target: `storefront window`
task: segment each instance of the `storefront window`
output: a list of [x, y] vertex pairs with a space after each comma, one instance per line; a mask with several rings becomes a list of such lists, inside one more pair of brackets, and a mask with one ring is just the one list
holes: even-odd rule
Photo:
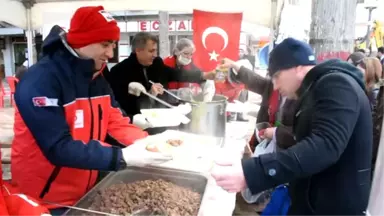
[[118, 46], [119, 42], [116, 42], [116, 46], [113, 51], [113, 58], [108, 59], [108, 62], [111, 63], [118, 63], [119, 61], [119, 48]]
[[26, 59], [27, 53], [27, 44], [25, 43], [15, 43], [13, 44], [14, 52], [14, 60], [15, 68], [16, 68], [22, 65], [27, 58]]

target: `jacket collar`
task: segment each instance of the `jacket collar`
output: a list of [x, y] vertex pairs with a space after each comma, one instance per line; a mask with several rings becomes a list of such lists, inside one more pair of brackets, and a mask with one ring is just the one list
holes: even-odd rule
[[128, 58], [131, 62], [132, 60], [132, 62], [135, 67], [142, 68], [146, 68], [146, 67], [139, 63], [136, 53], [132, 52]]
[[316, 78], [318, 75], [318, 73], [314, 72], [314, 71], [316, 67], [315, 67], [309, 71], [304, 78], [301, 85], [297, 91], [296, 90], [296, 95], [299, 97], [303, 95], [311, 86], [313, 82]]
[[85, 77], [91, 81], [94, 77], [95, 71], [94, 66], [95, 64], [93, 59], [86, 59], [80, 58], [73, 48], [70, 47], [66, 40], [64, 32], [60, 34], [61, 41], [64, 46], [64, 58], [68, 58], [73, 68], [72, 72], [77, 73], [81, 71], [84, 76]]

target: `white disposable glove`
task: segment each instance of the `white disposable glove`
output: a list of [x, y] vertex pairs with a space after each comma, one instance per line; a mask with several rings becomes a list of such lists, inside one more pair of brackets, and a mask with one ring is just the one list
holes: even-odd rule
[[176, 107], [172, 108], [176, 113], [175, 113], [174, 117], [179, 119], [180, 123], [184, 124], [188, 124], [190, 121], [191, 120], [187, 117], [185, 116], [188, 114], [192, 111], [192, 108], [190, 104], [188, 103], [186, 104], [181, 104]]
[[148, 128], [149, 128], [153, 127], [151, 123], [147, 121], [147, 120], [144, 115], [140, 114], [137, 114], [133, 116], [133, 120], [132, 123], [138, 127], [139, 127], [144, 130]]
[[185, 115], [189, 114], [192, 110], [192, 108], [190, 104], [188, 103], [184, 104], [181, 104], [174, 108], [173, 109], [177, 112], [183, 115]]
[[208, 102], [212, 101], [213, 98], [215, 94], [215, 84], [214, 80], [206, 80], [202, 87], [203, 99], [204, 102]]
[[136, 82], [130, 82], [128, 88], [129, 86], [129, 94], [135, 95], [139, 97], [141, 93], [142, 92], [146, 92], [146, 90], [144, 86], [140, 83]]
[[134, 166], [143, 166], [163, 163], [173, 159], [172, 155], [159, 152], [151, 152], [146, 150], [138, 152], [139, 148], [135, 148], [134, 144], [129, 146], [122, 149], [122, 154], [123, 158], [127, 164], [129, 167], [129, 165]]
[[[239, 60], [236, 62], [233, 63], [239, 68], [241, 68], [241, 66], [243, 66], [248, 69], [251, 70], [252, 70], [252, 65], [248, 59], [243, 59]], [[238, 70], [237, 72], [234, 68], [231, 68], [230, 72], [231, 71], [236, 75], [238, 75]]]

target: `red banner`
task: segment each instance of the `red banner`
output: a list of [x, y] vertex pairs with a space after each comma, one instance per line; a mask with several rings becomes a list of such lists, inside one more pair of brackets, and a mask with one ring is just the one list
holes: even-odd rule
[[196, 65], [204, 71], [211, 71], [217, 66], [219, 59], [226, 57], [234, 60], [238, 60], [238, 53], [240, 36], [242, 17], [242, 13], [218, 13], [195, 10], [193, 12], [193, 40], [196, 47], [196, 51], [193, 57], [193, 60]]
[[[193, 56], [193, 61], [195, 65], [203, 71], [208, 72], [216, 68], [221, 58], [228, 58], [234, 60], [238, 60], [239, 54], [239, 46], [240, 36], [242, 17], [242, 13], [219, 13], [194, 10], [193, 13], [193, 39], [196, 49], [196, 51]], [[224, 95], [228, 97], [229, 101], [232, 101], [237, 98], [243, 86], [238, 84], [237, 86], [231, 85], [227, 80], [223, 83], [216, 82], [216, 93]]]

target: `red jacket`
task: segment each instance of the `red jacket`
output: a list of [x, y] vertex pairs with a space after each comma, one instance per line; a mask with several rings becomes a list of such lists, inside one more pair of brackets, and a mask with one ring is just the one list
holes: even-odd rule
[[[200, 87], [200, 85], [196, 83], [178, 82], [171, 82], [169, 83], [168, 84], [168, 89], [176, 89], [189, 87], [191, 85], [194, 87]], [[168, 67], [176, 68], [177, 66], [176, 61], [176, 56], [173, 55], [173, 56], [166, 57], [163, 61], [165, 65], [170, 66]], [[182, 69], [188, 70], [192, 69], [193, 65], [193, 63], [191, 63], [188, 65], [182, 66]]]
[[[220, 94], [226, 96], [230, 102], [238, 98], [241, 92], [244, 88], [244, 84], [232, 84], [227, 80], [223, 83], [219, 82], [215, 82], [216, 94]], [[194, 83], [190, 83], [172, 82], [168, 84], [168, 89], [177, 89], [187, 87], [191, 84], [195, 87], [199, 87], [199, 84]], [[176, 56], [173, 55], [168, 57], [163, 60], [165, 65], [175, 68], [176, 66]], [[195, 66], [191, 62], [189, 65], [183, 66], [183, 69], [188, 70]]]
[[227, 97], [229, 102], [232, 102], [238, 98], [241, 92], [244, 88], [244, 85], [242, 84], [233, 84], [228, 81], [229, 80], [225, 80], [223, 83], [219, 82], [215, 82], [216, 94], [218, 94], [223, 95]]
[[[30, 197], [23, 194], [14, 193], [12, 188], [8, 185], [4, 184], [2, 178], [0, 178], [0, 215], [3, 216], [9, 215], [30, 216], [40, 216], [44, 214], [49, 214], [48, 209], [38, 203], [38, 201]], [[2, 168], [0, 165], [0, 173], [2, 173]], [[1, 159], [1, 152], [0, 154], [0, 161]]]
[[82, 59], [74, 56], [73, 50], [65, 47], [60, 36], [50, 34], [43, 45], [43, 56], [38, 63], [31, 67], [17, 86], [15, 94], [16, 109], [14, 130], [15, 136], [12, 145], [11, 166], [12, 182], [20, 192], [37, 199], [59, 203], [65, 205], [72, 205], [82, 197], [94, 186], [99, 170], [113, 171], [119, 168], [122, 152], [120, 148], [109, 145], [126, 146], [131, 144], [136, 140], [144, 137], [148, 134], [130, 123], [129, 118], [123, 116], [106, 80], [99, 74], [95, 76], [93, 60]]

